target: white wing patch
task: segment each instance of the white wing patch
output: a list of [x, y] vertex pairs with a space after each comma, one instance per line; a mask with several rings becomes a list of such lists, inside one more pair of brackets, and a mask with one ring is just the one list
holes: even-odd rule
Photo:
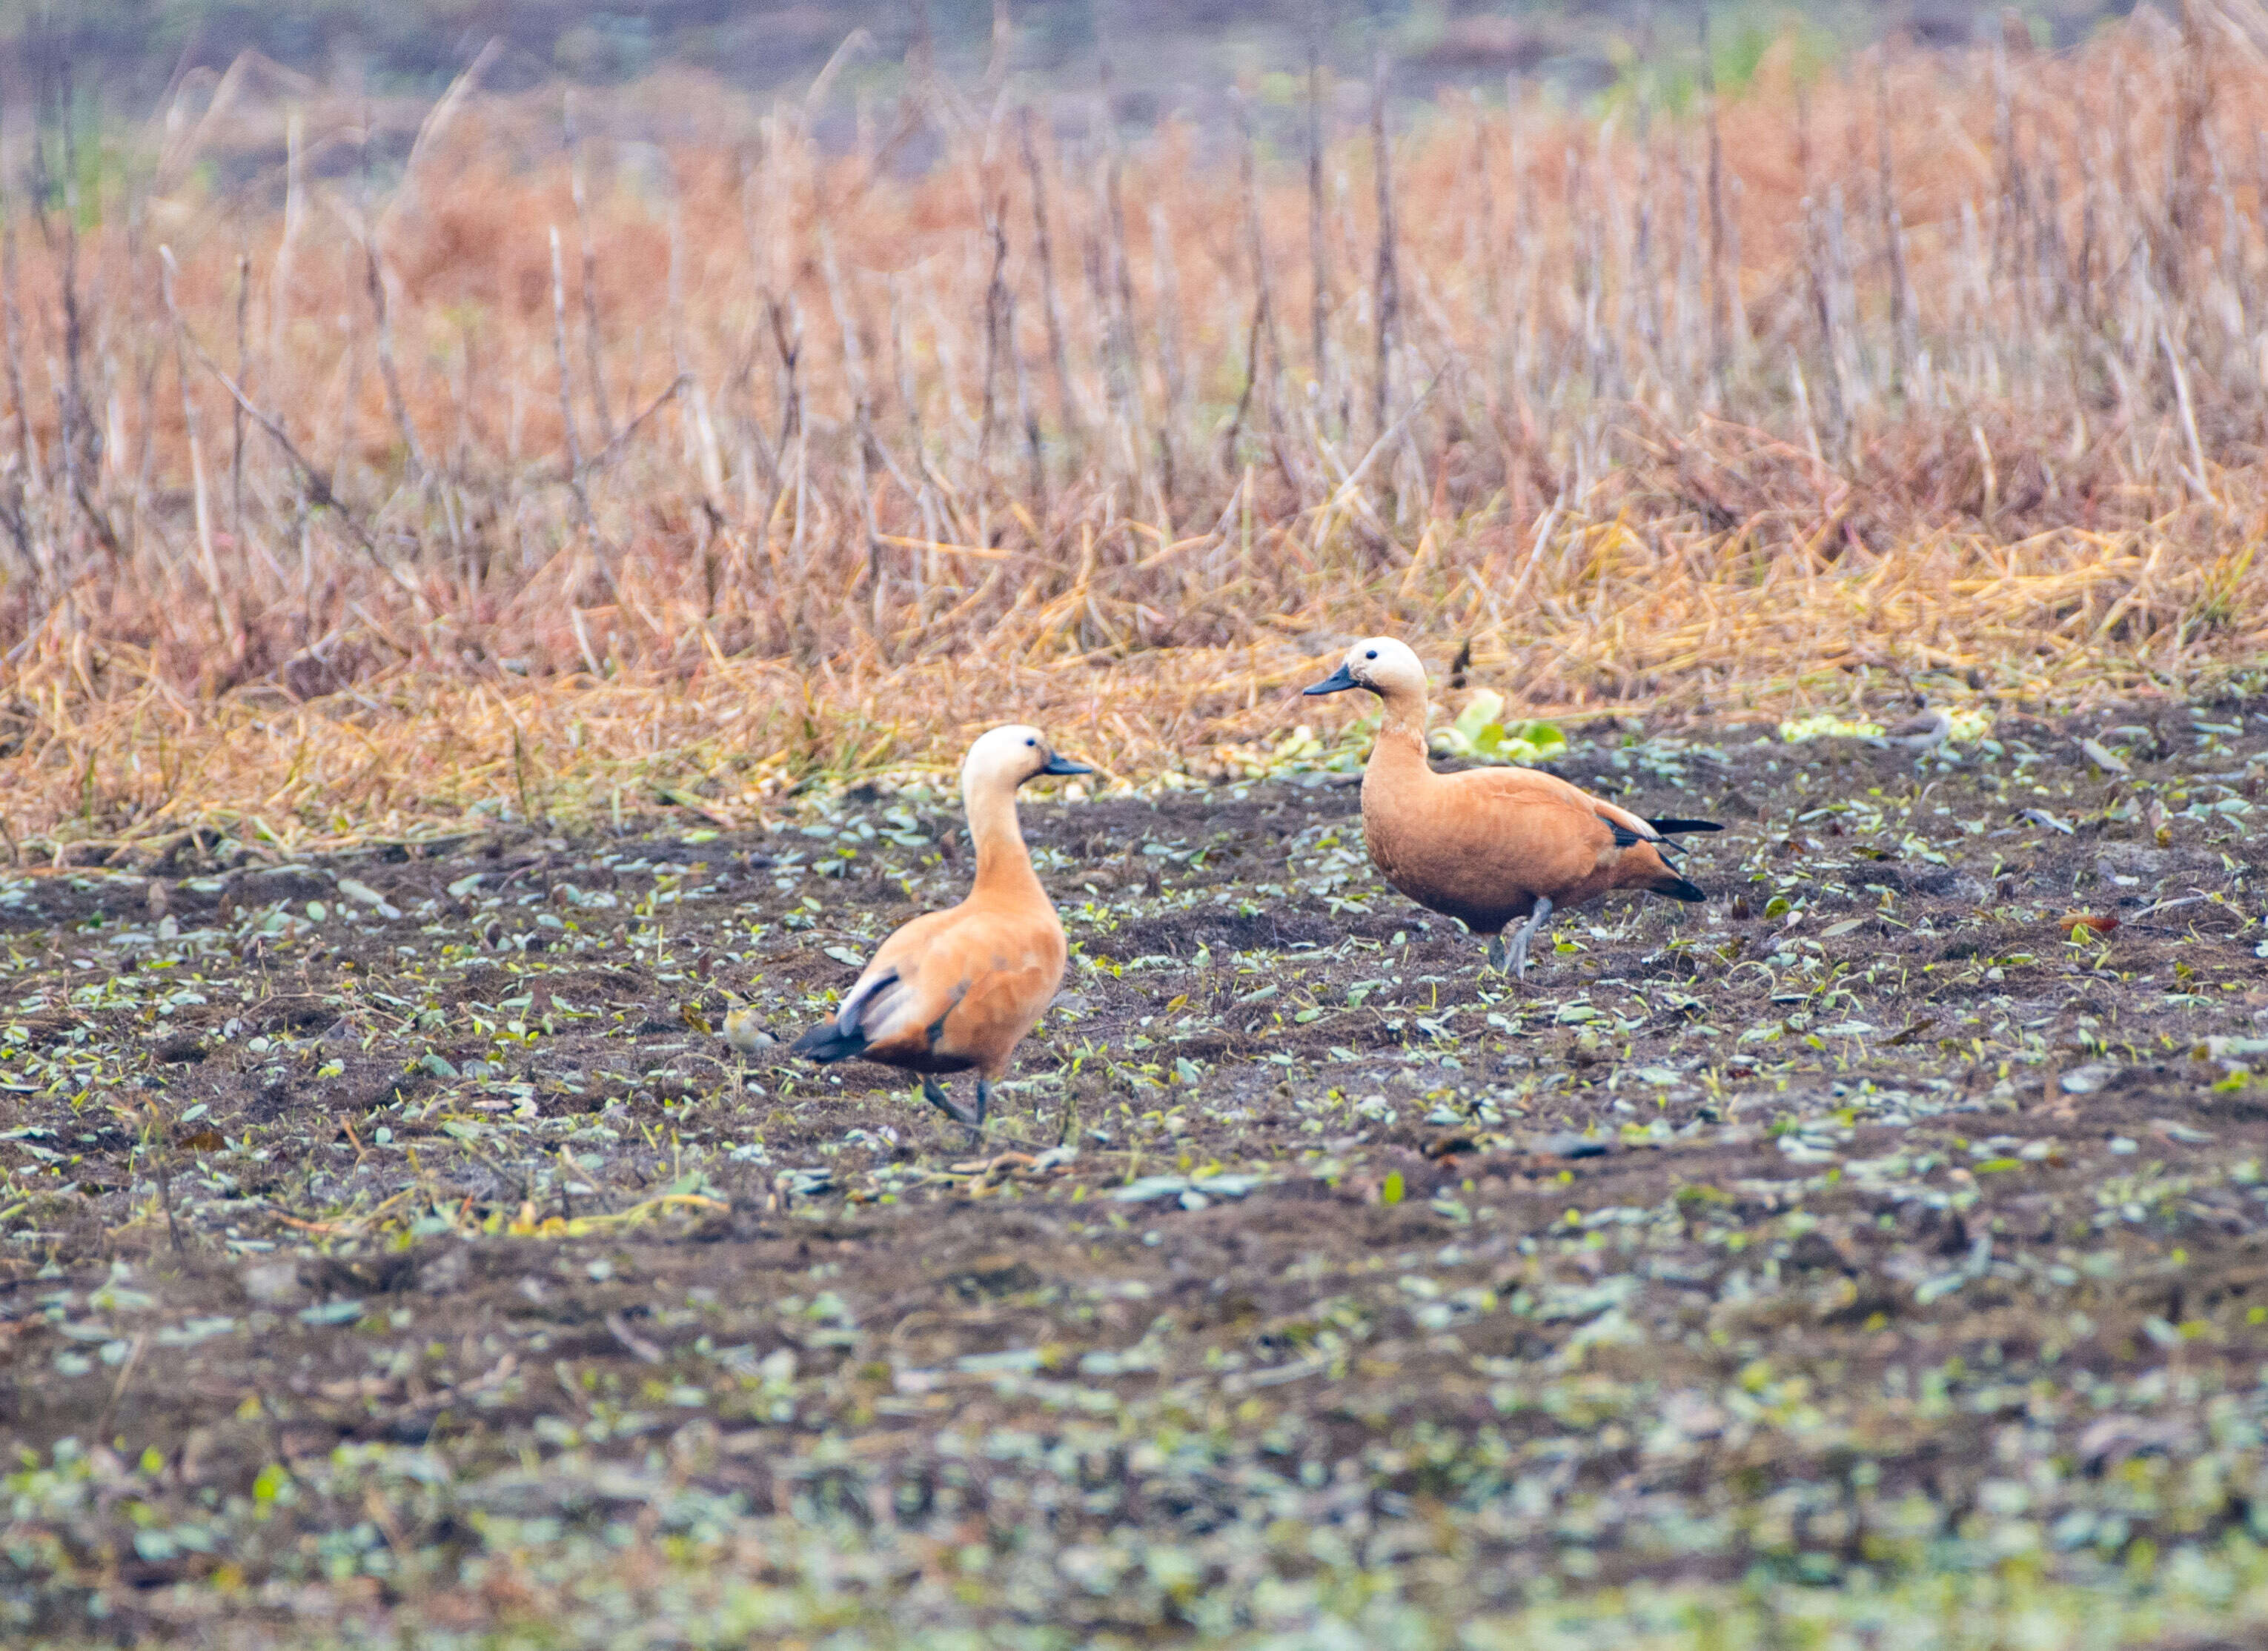
[[854, 986], [838, 1009], [835, 1023], [844, 1033], [861, 1032], [869, 1043], [879, 1042], [887, 1034], [884, 1024], [906, 997], [905, 985], [896, 966], [871, 967]]
[[1661, 840], [1660, 834], [1648, 821], [1615, 804], [1578, 791], [1600, 817], [1632, 832], [1642, 840], [1654, 842]]

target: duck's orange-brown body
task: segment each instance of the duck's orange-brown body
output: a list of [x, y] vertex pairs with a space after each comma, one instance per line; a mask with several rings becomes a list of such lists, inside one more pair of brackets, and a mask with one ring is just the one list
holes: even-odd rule
[[944, 1075], [973, 1070], [990, 1082], [1005, 1075], [1013, 1053], [1059, 988], [1066, 961], [1066, 944], [1058, 918], [1025, 861], [1020, 862], [1028, 889], [1017, 889], [1007, 877], [987, 881], [981, 859], [978, 880], [968, 899], [951, 908], [917, 918], [894, 933], [878, 950], [846, 1002], [869, 993], [859, 1021], [873, 1029], [858, 1056], [921, 1075]]
[[1381, 733], [1366, 767], [1361, 793], [1365, 833], [1373, 861], [1389, 884], [1422, 906], [1459, 920], [1478, 936], [1496, 936], [1509, 922], [1527, 919], [1541, 898], [1565, 910], [1618, 889], [1672, 892], [1690, 887], [1645, 837], [1626, 845], [1616, 837], [1646, 831], [1646, 822], [1549, 774], [1518, 768], [1480, 769], [1441, 775], [1432, 771], [1419, 739], [1403, 730]]
[[[976, 743], [962, 769], [962, 789], [978, 863], [971, 892], [956, 906], [917, 917], [894, 932], [876, 951], [832, 1018], [799, 1038], [793, 1051], [823, 1062], [858, 1057], [924, 1076], [925, 1097], [955, 1119], [981, 1130], [992, 1082], [1005, 1075], [1017, 1046], [1035, 1025], [1060, 986], [1068, 954], [1059, 917], [1035, 873], [1016, 819], [1016, 787], [1040, 773], [1089, 773], [1083, 766], [1056, 759], [1034, 729], [1012, 726], [993, 730]], [[972, 1069], [978, 1075], [977, 1104], [973, 1115], [951, 1104], [936, 1079]]]
[[[1336, 673], [1306, 690], [1311, 695], [1364, 687], [1381, 697], [1385, 715], [1362, 781], [1362, 809], [1366, 841], [1373, 863], [1389, 884], [1418, 904], [1458, 920], [1490, 941], [1489, 958], [1524, 972], [1528, 943], [1554, 909], [1577, 906], [1615, 890], [1644, 891], [1691, 902], [1705, 897], [1668, 862], [1659, 848], [1668, 832], [1717, 830], [1709, 821], [1646, 820], [1555, 776], [1528, 768], [1493, 768], [1441, 774], [1431, 769], [1425, 737], [1428, 709], [1424, 668], [1405, 645], [1387, 637], [1355, 643]], [[1506, 925], [1524, 920], [1506, 954], [1501, 950]]]

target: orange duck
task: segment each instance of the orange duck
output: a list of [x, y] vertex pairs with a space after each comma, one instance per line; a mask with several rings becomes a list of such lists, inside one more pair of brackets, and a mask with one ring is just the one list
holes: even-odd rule
[[[1416, 654], [1397, 640], [1378, 636], [1354, 644], [1333, 675], [1303, 690], [1309, 696], [1366, 688], [1383, 701], [1384, 720], [1366, 769], [1361, 795], [1366, 839], [1374, 865], [1389, 884], [1411, 899], [1490, 938], [1486, 963], [1524, 977], [1530, 943], [1551, 914], [1617, 890], [1642, 891], [1694, 903], [1706, 897], [1662, 857], [1671, 833], [1720, 830], [1717, 823], [1681, 819], [1646, 820], [1542, 770], [1499, 767], [1437, 774], [1426, 760], [1427, 679]], [[1506, 924], [1525, 919], [1506, 946]]]
[[[977, 861], [974, 885], [966, 899], [948, 910], [924, 914], [897, 929], [882, 943], [831, 1019], [799, 1037], [792, 1051], [824, 1064], [854, 1056], [922, 1075], [924, 1097], [977, 1134], [982, 1132], [992, 1085], [1005, 1074], [1013, 1052], [1058, 990], [1066, 961], [1066, 943], [1057, 914], [1035, 874], [1018, 825], [1014, 795], [1022, 783], [1039, 775], [1092, 773], [1086, 766], [1056, 756], [1037, 728], [1012, 724], [990, 730], [973, 743], [961, 767], [961, 790]], [[973, 1069], [978, 1074], [974, 1112], [952, 1101], [939, 1078]]]

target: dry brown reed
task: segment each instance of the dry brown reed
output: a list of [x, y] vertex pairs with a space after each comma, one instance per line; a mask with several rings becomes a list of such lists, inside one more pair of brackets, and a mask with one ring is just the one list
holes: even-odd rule
[[6, 225], [0, 500], [0, 825], [39, 855], [140, 854], [202, 827], [291, 845], [439, 826], [475, 805], [517, 816], [643, 811], [668, 797], [732, 818], [798, 775], [944, 758], [983, 720], [1031, 716], [1123, 776], [1188, 763], [1287, 720], [1285, 690], [1341, 638], [1389, 628], [1448, 652], [1542, 713], [1837, 701], [1947, 674], [1936, 691], [2071, 695], [2173, 685], [2257, 659], [2268, 628], [2268, 580], [2250, 567], [2268, 507], [2268, 65], [2257, 13], [2200, 3], [2177, 31], [2145, 15], [2071, 55], [1876, 52], [1800, 89], [1780, 48], [1742, 91], [1678, 113], [1623, 99], [1601, 115], [1444, 101], [1395, 138], [1382, 102], [1342, 125], [1320, 70], [1276, 148], [1170, 126], [1138, 146], [1035, 120], [994, 84], [979, 107], [915, 63], [896, 107], [830, 154], [812, 136], [834, 78], [762, 113], [681, 77], [566, 110], [559, 95], [490, 96], [475, 69], [430, 110], [345, 102], [253, 61], [183, 85], [113, 170], [50, 164]]

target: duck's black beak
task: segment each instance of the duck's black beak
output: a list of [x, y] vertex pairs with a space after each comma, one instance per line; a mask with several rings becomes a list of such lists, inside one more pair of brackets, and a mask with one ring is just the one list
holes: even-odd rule
[[1302, 690], [1304, 696], [1320, 696], [1349, 690], [1361, 686], [1344, 663], [1329, 677]]
[[1057, 775], [1090, 774], [1095, 771], [1091, 767], [1051, 753], [1049, 760], [1039, 772], [1044, 774]]

